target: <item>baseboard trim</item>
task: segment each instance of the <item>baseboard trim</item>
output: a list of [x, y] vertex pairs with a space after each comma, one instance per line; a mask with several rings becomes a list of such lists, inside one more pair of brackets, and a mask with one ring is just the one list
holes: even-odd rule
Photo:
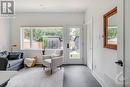
[[96, 72], [92, 71], [92, 74], [101, 85], [103, 87], [109, 87], [103, 80]]
[[78, 65], [85, 66], [87, 65], [81, 64], [62, 64], [62, 66], [69, 66], [74, 65], [72, 66]]

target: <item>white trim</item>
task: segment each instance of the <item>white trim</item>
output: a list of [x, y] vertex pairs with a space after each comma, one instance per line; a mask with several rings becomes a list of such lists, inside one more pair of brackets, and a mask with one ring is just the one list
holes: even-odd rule
[[96, 72], [92, 71], [91, 72], [92, 74], [101, 85], [103, 87], [109, 87], [105, 82]]
[[20, 28], [20, 49], [24, 48], [23, 47], [23, 29]]
[[[87, 29], [86, 32], [87, 32], [87, 43], [86, 44], [87, 45], [87, 50], [86, 51], [87, 51], [87, 55], [86, 55], [87, 56], [87, 65], [91, 70], [93, 70], [93, 52], [94, 50], [93, 50], [93, 40], [94, 38], [93, 38], [93, 17], [89, 19], [89, 21], [87, 21], [87, 23], [85, 23], [86, 30]], [[92, 52], [91, 61], [92, 64], [91, 64], [91, 67], [90, 66], [88, 66], [88, 57], [90, 57], [88, 56], [88, 53], [90, 51]], [[91, 51], [90, 48], [88, 47], [88, 33], [91, 33], [91, 38], [89, 38], [89, 39], [92, 39], [91, 43]], [[88, 29], [88, 25], [90, 25], [91, 24], [92, 29]], [[88, 32], [89, 31], [89, 32]], [[88, 51], [89, 50], [89, 51]]]

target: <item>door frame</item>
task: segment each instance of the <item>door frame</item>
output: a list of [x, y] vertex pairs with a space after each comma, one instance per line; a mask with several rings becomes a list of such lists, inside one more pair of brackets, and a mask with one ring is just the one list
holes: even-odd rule
[[[85, 28], [87, 29], [87, 64], [88, 68], [92, 71], [93, 69], [93, 18], [94, 17], [90, 18], [88, 22], [85, 24]], [[92, 51], [92, 52], [91, 56], [92, 54], [91, 59], [91, 66], [88, 65], [88, 59], [89, 55], [88, 57], [88, 51]], [[91, 38], [89, 39], [92, 39], [91, 42], [91, 48], [88, 47], [88, 33], [92, 33], [91, 34]], [[90, 25], [92, 29], [90, 29], [92, 30], [88, 29], [88, 25]], [[88, 32], [88, 31], [89, 31], [90, 32]]]
[[[64, 27], [64, 58], [65, 64], [83, 64], [83, 46], [84, 48], [83, 41], [84, 43], [83, 36], [84, 36], [83, 31], [83, 26], [79, 25], [76, 26], [75, 24], [75, 26], [71, 25], [73, 26], [69, 25], [68, 27], [68, 25]], [[80, 36], [81, 40], [80, 38], [80, 44], [83, 44], [81, 45], [80, 46], [80, 60], [77, 60], [69, 59], [69, 48], [68, 50], [67, 45], [69, 42], [69, 38], [68, 40], [69, 36], [69, 28], [75, 28], [78, 27], [80, 28]]]

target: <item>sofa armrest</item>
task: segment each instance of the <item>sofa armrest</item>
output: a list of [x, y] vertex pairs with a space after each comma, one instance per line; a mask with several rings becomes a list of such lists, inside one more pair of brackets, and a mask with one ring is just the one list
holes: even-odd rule
[[8, 62], [8, 59], [6, 58], [0, 58], [0, 70], [6, 70]]
[[63, 63], [63, 56], [59, 56], [61, 57], [56, 57], [52, 58], [52, 67], [55, 68], [62, 65]]

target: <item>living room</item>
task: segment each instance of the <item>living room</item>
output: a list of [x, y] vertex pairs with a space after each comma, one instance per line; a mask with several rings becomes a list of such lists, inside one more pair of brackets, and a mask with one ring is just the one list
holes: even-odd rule
[[[129, 21], [126, 17], [129, 12], [126, 7], [128, 2], [121, 1], [115, 0], [99, 0], [95, 1], [91, 0], [54, 0], [56, 1], [48, 0], [40, 0], [36, 1], [32, 0], [24, 1], [26, 0], [17, 0], [13, 1], [1, 0], [0, 29], [0, 87], [129, 87], [129, 61], [128, 57], [130, 56], [128, 52], [129, 50], [128, 40], [125, 39], [129, 37], [127, 33], [129, 25], [124, 25]], [[114, 29], [112, 31], [106, 29]], [[7, 7], [5, 11], [4, 6]], [[107, 26], [111, 24], [113, 26]]]

